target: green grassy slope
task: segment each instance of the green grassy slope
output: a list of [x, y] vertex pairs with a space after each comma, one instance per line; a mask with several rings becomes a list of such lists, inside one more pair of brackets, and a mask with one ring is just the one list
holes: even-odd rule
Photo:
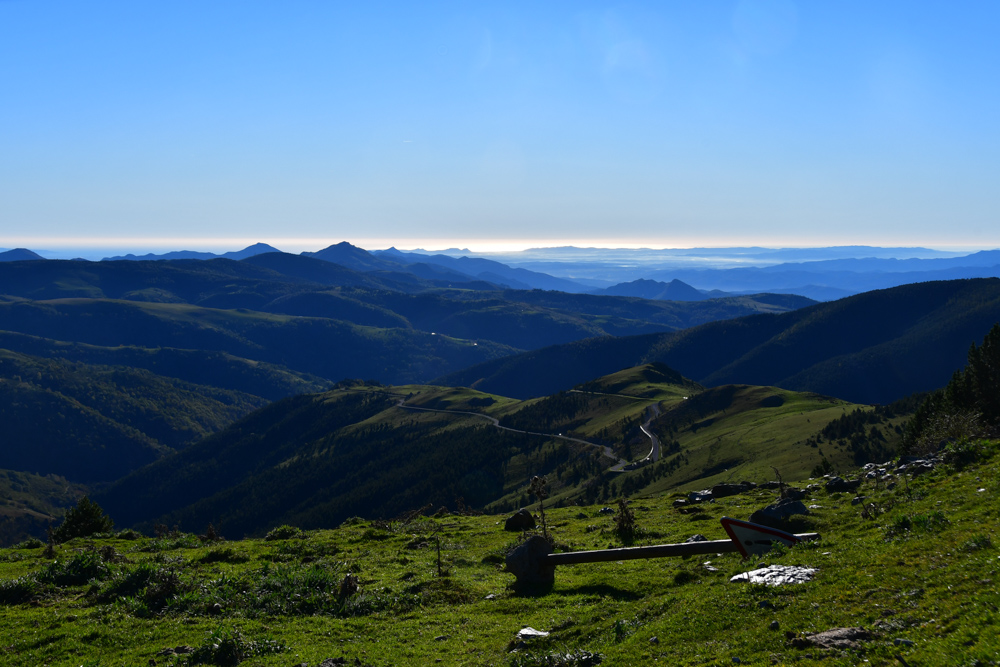
[[[801, 479], [824, 460], [845, 471], [859, 461], [885, 456], [898, 434], [887, 430], [887, 440], [860, 458], [844, 443], [816, 445], [828, 423], [856, 406], [841, 401], [769, 388], [735, 387], [706, 391], [661, 364], [624, 370], [546, 399], [520, 401], [461, 388], [347, 384], [323, 394], [301, 396], [275, 403], [176, 455], [131, 474], [94, 497], [126, 525], [161, 523], [200, 529], [212, 521], [237, 535], [258, 534], [287, 521], [310, 527], [332, 526], [349, 516], [390, 517], [412, 506], [433, 505], [512, 508], [526, 502], [522, 487], [533, 475], [549, 475], [554, 502], [606, 501], [620, 495], [648, 495], [679, 486], [710, 483], [735, 476], [760, 483], [772, 478], [771, 464], [780, 465], [785, 479]], [[616, 460], [642, 460], [652, 443], [639, 426], [650, 420], [664, 447], [661, 461], [630, 471], [609, 470]]]
[[[559, 566], [552, 589], [519, 593], [502, 569], [503, 556], [518, 536], [502, 531], [502, 516], [441, 515], [390, 522], [349, 521], [334, 530], [282, 533], [279, 539], [210, 543], [189, 534], [139, 539], [78, 539], [58, 547], [57, 563], [39, 548], [0, 551], [0, 638], [8, 665], [71, 664], [102, 665], [175, 664], [163, 649], [190, 645], [197, 653], [176, 658], [223, 661], [229, 648], [246, 650], [245, 667], [316, 665], [327, 659], [369, 666], [432, 664], [517, 667], [541, 665], [733, 665], [994, 665], [1000, 662], [1000, 597], [994, 584], [1000, 574], [1000, 463], [995, 456], [960, 470], [947, 466], [911, 481], [862, 486], [865, 504], [853, 504], [850, 495], [808, 490], [806, 502], [817, 507], [799, 520], [797, 530], [820, 532], [820, 541], [746, 562], [734, 554]], [[721, 540], [720, 516], [744, 517], [775, 499], [774, 492], [758, 490], [700, 506], [698, 514], [671, 507], [670, 498], [633, 501], [641, 544], [680, 542], [696, 533]], [[611, 517], [599, 514], [597, 505], [547, 509], [548, 526], [560, 551], [620, 546]], [[774, 588], [729, 581], [732, 576], [769, 564], [816, 568], [810, 582]], [[838, 628], [861, 628], [868, 636], [850, 647], [822, 649], [807, 646], [807, 634]], [[527, 625], [551, 634], [519, 645], [514, 635]]]

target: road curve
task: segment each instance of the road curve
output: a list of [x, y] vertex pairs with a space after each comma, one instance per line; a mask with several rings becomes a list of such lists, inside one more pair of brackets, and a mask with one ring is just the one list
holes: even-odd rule
[[577, 443], [600, 449], [603, 454], [617, 462], [610, 470], [621, 470], [627, 462], [618, 458], [610, 447], [580, 439], [562, 435], [528, 431], [502, 426], [497, 418], [477, 412], [426, 408], [405, 405], [405, 399], [399, 399], [397, 407], [408, 410], [433, 412], [474, 416], [486, 419], [496, 428], [514, 433], [537, 436], [568, 441]]

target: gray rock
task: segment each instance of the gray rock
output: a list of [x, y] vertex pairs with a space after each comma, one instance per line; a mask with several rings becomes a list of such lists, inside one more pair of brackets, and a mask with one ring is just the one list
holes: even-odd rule
[[598, 513], [602, 515], [612, 515], [616, 512], [613, 508], [609, 507], [604, 507], [599, 510]]
[[713, 499], [713, 495], [711, 490], [704, 490], [692, 492], [688, 495], [688, 500], [693, 503], [699, 503], [709, 501]]
[[780, 629], [780, 625], [779, 621], [775, 620], [773, 621], [772, 621], [769, 627], [771, 631], [776, 631]]
[[518, 584], [554, 584], [554, 566], [544, 564], [544, 558], [553, 551], [549, 543], [543, 536], [534, 535], [526, 541], [511, 551], [506, 557], [506, 572], [516, 575]]
[[657, 636], [654, 636], [649, 639], [649, 643], [654, 645], [659, 644], [659, 640]]
[[866, 496], [857, 496], [853, 498], [852, 499], [851, 504], [853, 505], [857, 505], [862, 503], [866, 500]]
[[526, 509], [522, 508], [517, 512], [506, 519], [504, 529], [506, 531], [516, 532], [530, 529], [536, 527], [536, 522], [534, 516]]
[[703, 535], [699, 534], [695, 534], [685, 540], [685, 543], [703, 542], [708, 541], [708, 538]]
[[778, 527], [790, 517], [794, 515], [805, 515], [809, 513], [802, 500], [783, 499], [762, 509], [756, 511], [748, 518], [751, 522], [774, 527]]
[[791, 487], [786, 487], [784, 497], [786, 499], [796, 500], [800, 500], [804, 499], [806, 495], [805, 491], [797, 488]]
[[792, 639], [791, 646], [798, 648], [847, 649], [857, 649], [862, 647], [858, 642], [869, 641], [874, 638], [871, 632], [863, 628], [857, 627], [850, 628], [836, 628], [820, 633], [810, 634]]
[[853, 480], [845, 480], [839, 477], [833, 477], [826, 483], [825, 488], [828, 493], [855, 491], [861, 484], [861, 479]]

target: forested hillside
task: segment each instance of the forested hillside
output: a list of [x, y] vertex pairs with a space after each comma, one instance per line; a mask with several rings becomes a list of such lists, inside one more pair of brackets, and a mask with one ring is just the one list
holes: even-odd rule
[[786, 313], [766, 314], [713, 322], [679, 332], [625, 338], [589, 340], [528, 352], [482, 364], [438, 379], [437, 383], [478, 388], [517, 397], [544, 395], [568, 388], [591, 377], [636, 364], [659, 361], [708, 386], [737, 383], [768, 385], [835, 396], [860, 403], [888, 403], [915, 392], [932, 390], [947, 383], [952, 373], [963, 366], [968, 348], [1000, 320], [1000, 279], [978, 279], [915, 284], [863, 294]]

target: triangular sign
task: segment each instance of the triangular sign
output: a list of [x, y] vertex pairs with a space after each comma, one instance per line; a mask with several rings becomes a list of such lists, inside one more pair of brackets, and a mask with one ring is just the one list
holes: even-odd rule
[[790, 547], [802, 541], [799, 537], [793, 534], [745, 521], [724, 517], [720, 520], [723, 527], [744, 558], [754, 555], [760, 555], [769, 552], [775, 542]]

